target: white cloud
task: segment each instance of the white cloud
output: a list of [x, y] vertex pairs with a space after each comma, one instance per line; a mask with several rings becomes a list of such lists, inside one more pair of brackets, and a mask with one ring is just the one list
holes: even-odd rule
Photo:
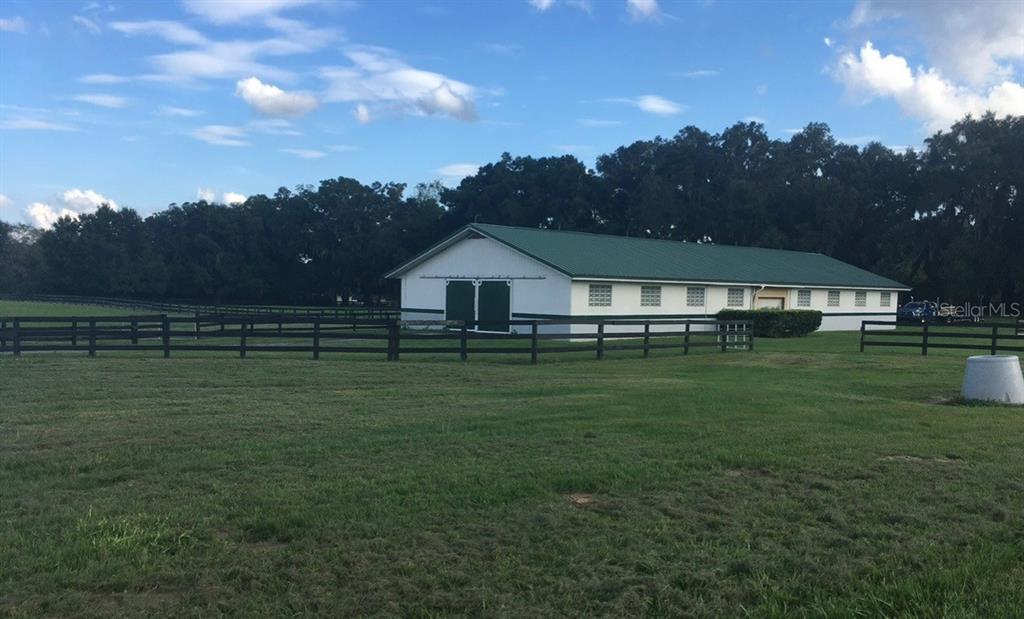
[[316, 97], [311, 94], [303, 92], [287, 92], [273, 85], [264, 83], [255, 77], [250, 77], [243, 80], [237, 81], [235, 93], [260, 113], [268, 116], [283, 117], [297, 117], [309, 112], [316, 108], [318, 104]]
[[622, 121], [615, 120], [587, 118], [577, 119], [577, 123], [583, 126], [590, 127], [610, 127], [622, 125]]
[[61, 202], [69, 208], [80, 213], [85, 213], [95, 211], [99, 206], [106, 204], [116, 211], [120, 206], [114, 201], [93, 190], [83, 190], [74, 188], [66, 191], [60, 196]]
[[56, 198], [56, 206], [41, 202], [33, 202], [25, 210], [37, 227], [47, 228], [53, 225], [61, 217], [66, 217], [76, 218], [83, 214], [92, 213], [100, 206], [105, 204], [115, 210], [119, 208], [118, 204], [114, 201], [93, 190], [85, 190], [74, 188], [65, 191]]
[[198, 110], [189, 108], [165, 105], [158, 107], [158, 111], [161, 115], [175, 117], [195, 117], [203, 114], [202, 110]]
[[769, 87], [765, 84], [760, 84], [755, 87], [755, 93], [760, 96], [762, 96], [767, 93]]
[[720, 71], [712, 69], [697, 69], [675, 73], [674, 75], [687, 78], [699, 78], [714, 77], [719, 75]]
[[[275, 22], [284, 36], [252, 41], [212, 41], [199, 32], [178, 22], [157, 20], [134, 22], [113, 22], [110, 27], [128, 35], [148, 35], [186, 46], [187, 48], [151, 56], [150, 60], [160, 72], [148, 77], [172, 83], [186, 83], [195, 79], [238, 79], [253, 75], [281, 81], [294, 79], [292, 72], [267, 65], [258, 59], [267, 56], [280, 56], [309, 52], [324, 46], [333, 36], [332, 31], [311, 29], [294, 20], [282, 20]], [[230, 3], [240, 7], [246, 3]]]
[[492, 43], [488, 43], [481, 46], [484, 50], [498, 55], [507, 56], [511, 56], [517, 53], [522, 48], [518, 45], [514, 44]]
[[353, 113], [357, 121], [361, 124], [368, 124], [372, 119], [368, 107], [364, 104], [360, 103], [354, 108]]
[[221, 125], [207, 125], [192, 132], [192, 136], [197, 139], [213, 145], [240, 147], [249, 145], [245, 140], [247, 136], [246, 130], [241, 127], [237, 127]]
[[232, 205], [244, 203], [247, 198], [245, 195], [239, 193], [233, 192], [225, 192], [223, 195], [223, 203], [228, 205]]
[[280, 12], [304, 5], [311, 4], [314, 0], [246, 0], [242, 2], [235, 0], [184, 0], [184, 6], [186, 10], [216, 24], [224, 24], [235, 23], [274, 16]]
[[56, 131], [78, 131], [77, 128], [64, 124], [30, 118], [13, 118], [9, 119], [0, 120], [0, 130], [33, 130]]
[[893, 99], [907, 116], [922, 120], [929, 131], [944, 129], [967, 114], [978, 116], [989, 110], [1000, 116], [1024, 114], [1024, 88], [1018, 83], [1003, 81], [981, 92], [956, 84], [944, 78], [937, 69], [920, 67], [915, 71], [910, 67], [905, 58], [892, 54], [884, 56], [868, 41], [857, 54], [847, 53], [841, 57], [834, 76], [845, 86], [847, 97], [863, 104], [880, 97]]
[[129, 81], [128, 77], [112, 74], [99, 73], [97, 74], [90, 74], [80, 77], [78, 81], [85, 84], [101, 84], [103, 85], [118, 84], [124, 83]]
[[60, 209], [55, 209], [46, 203], [38, 202], [33, 202], [26, 208], [26, 212], [31, 220], [37, 227], [44, 228], [48, 228], [57, 222], [59, 218], [66, 216], [74, 218], [77, 217], [77, 213], [66, 208]]
[[3, 194], [0, 194], [0, 208], [10, 207], [13, 203], [13, 201], [9, 197]]
[[108, 26], [116, 31], [131, 36], [142, 35], [158, 37], [172, 43], [187, 45], [205, 45], [208, 41], [205, 36], [193, 29], [178, 22], [161, 20], [147, 20], [149, 21], [126, 22], [112, 22]]
[[413, 68], [396, 57], [392, 51], [380, 48], [360, 47], [351, 49], [346, 54], [353, 64], [347, 67], [327, 67], [321, 70], [321, 75], [327, 82], [324, 100], [332, 102], [356, 102], [355, 114], [358, 121], [365, 123], [380, 114], [369, 105], [386, 108], [395, 113], [410, 113], [418, 115], [443, 115], [462, 120], [476, 119], [475, 98], [478, 90], [472, 86], [438, 73]]
[[554, 4], [554, 0], [528, 0], [530, 5], [537, 10], [543, 12], [549, 10]]
[[272, 135], [291, 136], [299, 136], [303, 134], [300, 131], [296, 130], [291, 122], [283, 119], [262, 119], [252, 121], [247, 125], [248, 129], [258, 132]]
[[754, 115], [744, 117], [743, 121], [748, 123], [752, 123], [767, 124], [767, 120], [762, 117]]
[[657, 95], [644, 95], [639, 97], [627, 98], [613, 98], [607, 99], [608, 102], [621, 103], [632, 105], [645, 112], [658, 115], [675, 115], [684, 111], [686, 106]]
[[459, 179], [476, 174], [481, 165], [473, 163], [454, 163], [440, 167], [435, 171], [442, 176], [451, 179]]
[[833, 47], [834, 43], [834, 42], [831, 38], [826, 36], [825, 38], [824, 36], [823, 43], [828, 47]]
[[871, 2], [860, 0], [848, 21], [850, 26], [857, 30], [870, 30], [876, 22], [891, 20], [900, 21], [909, 28], [910, 33], [923, 42], [930, 61], [939, 72], [953, 80], [963, 81], [975, 88], [997, 84], [1010, 79], [1015, 71], [1011, 63], [1024, 61], [1024, 10], [1019, 1], [971, 2], [947, 2], [938, 7], [932, 3], [913, 0], [890, 0], [886, 2]]
[[79, 25], [92, 34], [101, 34], [101, 27], [94, 21], [80, 15], [76, 15], [71, 18], [73, 22]]
[[285, 148], [280, 150], [282, 152], [306, 159], [316, 159], [325, 157], [327, 153], [318, 150], [294, 148]]
[[836, 141], [845, 144], [861, 146], [874, 142], [881, 142], [881, 137], [877, 135], [860, 135], [862, 136], [857, 136], [835, 137]]
[[222, 193], [219, 202], [217, 198], [218, 193], [217, 190], [211, 187], [198, 187], [196, 193], [196, 199], [200, 201], [204, 201], [212, 204], [216, 203], [230, 205], [244, 203], [247, 198], [244, 194], [233, 192], [226, 192]]
[[75, 100], [106, 108], [124, 108], [127, 104], [127, 100], [123, 97], [114, 95], [91, 93], [89, 94], [83, 94], [73, 97]]
[[630, 15], [633, 19], [638, 21], [647, 20], [656, 20], [660, 18], [662, 14], [657, 0], [627, 0], [627, 9]]
[[26, 34], [28, 27], [27, 21], [20, 17], [16, 16], [11, 18], [0, 18], [0, 31], [22, 34]]
[[257, 57], [266, 52], [266, 46], [260, 42], [237, 41], [233, 42], [214, 43], [201, 48], [184, 50], [156, 55], [150, 58], [163, 75], [179, 79], [210, 79], [239, 78], [251, 75], [259, 75], [269, 79], [289, 81], [295, 78], [290, 71], [279, 69], [258, 61]]

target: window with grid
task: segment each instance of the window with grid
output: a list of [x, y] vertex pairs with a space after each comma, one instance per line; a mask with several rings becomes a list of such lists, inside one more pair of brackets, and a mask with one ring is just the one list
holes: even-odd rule
[[798, 290], [797, 297], [797, 307], [810, 307], [811, 303], [811, 290]]
[[891, 292], [880, 292], [880, 306], [885, 307], [891, 307]]
[[836, 290], [828, 290], [828, 296], [827, 303], [828, 307], [840, 307], [840, 291]]
[[727, 292], [727, 306], [732, 307], [744, 307], [744, 288], [729, 288]]
[[611, 306], [612, 302], [612, 286], [609, 284], [589, 284], [589, 306]]
[[688, 307], [703, 307], [705, 303], [705, 287], [687, 287], [687, 291], [686, 298]]
[[866, 291], [857, 291], [855, 294], [855, 307], [865, 307], [866, 305], [867, 295]]
[[661, 306], [661, 286], [649, 285], [641, 286], [640, 302], [641, 306]]

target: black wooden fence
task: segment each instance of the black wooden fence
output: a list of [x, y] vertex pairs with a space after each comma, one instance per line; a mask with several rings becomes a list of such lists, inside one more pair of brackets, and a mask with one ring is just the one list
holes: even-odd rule
[[10, 294], [0, 294], [0, 299], [20, 301], [37, 301], [41, 302], [101, 306], [143, 310], [173, 314], [194, 314], [212, 315], [217, 314], [271, 316], [283, 315], [300, 316], [309, 316], [316, 315], [323, 318], [384, 320], [400, 318], [400, 308], [381, 306], [349, 306], [327, 307], [305, 306], [243, 305], [203, 304], [183, 302], [157, 301], [111, 297], [37, 294], [22, 295]]
[[249, 352], [304, 352], [319, 360], [322, 353], [374, 353], [396, 361], [404, 354], [457, 354], [463, 361], [471, 354], [526, 354], [534, 364], [541, 354], [590, 352], [603, 359], [607, 351], [637, 350], [647, 357], [653, 349], [673, 349], [687, 355], [692, 349], [706, 348], [718, 351], [754, 349], [752, 322], [705, 319], [665, 321], [619, 320], [516, 320], [500, 323], [510, 325], [510, 332], [487, 332], [488, 323], [465, 323], [461, 321], [413, 321], [354, 319], [287, 315], [265, 316], [205, 315], [185, 317], [162, 314], [131, 316], [20, 317], [0, 318], [0, 352], [19, 356], [27, 352], [85, 352], [91, 357], [102, 351], [160, 351], [165, 358], [177, 351], [235, 352], [244, 359]]
[[[867, 320], [861, 322], [860, 335], [860, 352], [864, 352], [866, 347], [900, 347], [919, 348], [922, 355], [927, 355], [930, 349], [946, 349], [988, 351], [992, 356], [1002, 352], [1024, 352], [1024, 331], [1019, 320], [1015, 323], [1009, 323], [917, 324], [909, 326], [905, 323], [893, 321], [875, 321]], [[873, 329], [869, 327], [898, 327], [897, 329]]]

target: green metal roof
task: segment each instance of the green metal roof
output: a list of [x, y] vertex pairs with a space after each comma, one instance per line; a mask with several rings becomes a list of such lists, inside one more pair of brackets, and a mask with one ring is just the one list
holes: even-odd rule
[[504, 244], [574, 278], [662, 280], [780, 285], [795, 285], [909, 289], [903, 284], [821, 254], [762, 248], [719, 245], [483, 224], [476, 223], [467, 226], [387, 275], [394, 277], [474, 231]]

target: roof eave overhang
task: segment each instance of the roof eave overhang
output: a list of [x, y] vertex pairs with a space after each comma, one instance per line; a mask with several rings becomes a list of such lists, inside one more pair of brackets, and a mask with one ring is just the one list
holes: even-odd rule
[[572, 274], [560, 267], [528, 252], [519, 247], [500, 238], [496, 237], [477, 227], [472, 224], [468, 224], [406, 262], [385, 274], [384, 279], [398, 278], [412, 268], [466, 238], [471, 233], [475, 233], [493, 241], [499, 243], [528, 258], [555, 270], [571, 278]]
[[890, 284], [866, 285], [839, 283], [811, 283], [792, 281], [738, 281], [689, 278], [641, 277], [642, 276], [630, 277], [594, 275], [577, 275], [570, 277], [575, 281], [641, 282], [664, 283], [697, 283], [705, 285], [760, 286], [778, 286], [829, 289], [841, 288], [848, 289], [881, 290], [910, 291], [910, 287], [894, 282]]

